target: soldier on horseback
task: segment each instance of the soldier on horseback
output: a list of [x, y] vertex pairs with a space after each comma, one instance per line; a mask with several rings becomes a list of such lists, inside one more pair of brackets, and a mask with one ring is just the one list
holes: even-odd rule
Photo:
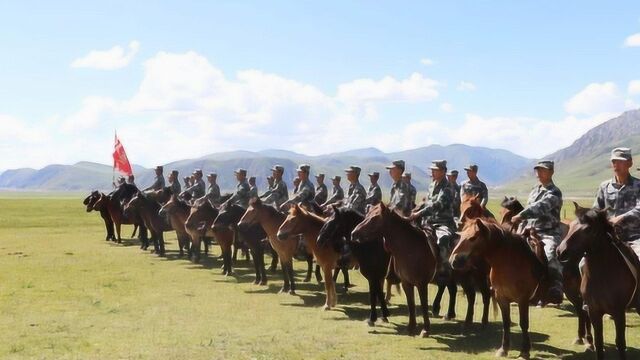
[[246, 169], [240, 168], [236, 170], [235, 169], [234, 173], [238, 182], [236, 190], [233, 194], [227, 201], [227, 203], [232, 204], [236, 204], [245, 209], [248, 208], [248, 205], [250, 197], [250, 186], [248, 182], [246, 177], [247, 173]]
[[379, 172], [373, 172], [368, 174], [370, 181], [370, 185], [368, 189], [366, 198], [365, 199], [365, 203], [367, 206], [366, 210], [368, 211], [369, 207], [373, 206], [377, 204], [382, 201], [382, 192], [380, 187], [378, 183], [379, 177]]
[[485, 208], [488, 201], [488, 190], [486, 184], [478, 178], [478, 166], [475, 164], [471, 164], [463, 169], [466, 171], [468, 178], [461, 186], [461, 190], [463, 194], [471, 196], [479, 195], [478, 201], [483, 208]]
[[409, 195], [409, 190], [406, 185], [401, 179], [405, 169], [405, 164], [404, 160], [394, 160], [390, 166], [386, 166], [393, 181], [393, 184], [390, 191], [391, 193], [390, 200], [388, 206], [389, 209], [400, 211], [403, 215], [407, 216], [412, 211]]
[[272, 171], [273, 185], [263, 194], [260, 197], [263, 203], [275, 206], [276, 208], [280, 208], [280, 206], [288, 200], [288, 192], [286, 183], [284, 182], [282, 178], [284, 171], [284, 167], [280, 165], [276, 165], [271, 169]]
[[142, 191], [155, 191], [163, 189], [165, 185], [165, 180], [163, 174], [163, 167], [161, 166], [156, 166], [155, 171], [156, 176], [154, 181], [151, 186], [147, 187]]
[[327, 187], [324, 183], [325, 175], [324, 173], [320, 173], [315, 176], [316, 178], [317, 186], [315, 189], [315, 194], [316, 192], [315, 199], [314, 199], [317, 204], [324, 204], [326, 201], [328, 196], [328, 192]]

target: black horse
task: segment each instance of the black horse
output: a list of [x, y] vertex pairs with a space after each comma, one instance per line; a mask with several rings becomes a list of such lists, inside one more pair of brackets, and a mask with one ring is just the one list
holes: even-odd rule
[[94, 206], [101, 196], [106, 196], [96, 190], [91, 192], [84, 200], [83, 203], [86, 207], [87, 212], [95, 211], [99, 211], [100, 215], [104, 222], [107, 234], [105, 240], [108, 241], [116, 241], [116, 238], [114, 230], [114, 223], [109, 213], [108, 208], [104, 204], [98, 208], [94, 208]]
[[334, 206], [334, 210], [331, 216], [322, 227], [317, 240], [319, 246], [333, 246], [338, 252], [342, 249], [345, 243], [347, 243], [353, 256], [359, 264], [362, 275], [368, 280], [371, 311], [368, 324], [373, 327], [377, 319], [377, 303], [379, 300], [382, 313], [382, 322], [388, 322], [389, 311], [384, 298], [383, 285], [390, 259], [390, 255], [385, 251], [382, 237], [369, 242], [357, 243], [351, 241], [351, 233], [360, 222], [364, 219], [363, 215], [351, 209], [339, 208]]
[[[267, 236], [262, 227], [258, 224], [247, 226], [238, 226], [237, 224], [245, 213], [245, 209], [235, 204], [226, 204], [220, 208], [219, 214], [214, 221], [213, 227], [229, 227], [235, 232], [234, 247], [238, 248], [241, 242], [248, 247], [253, 258], [256, 275], [255, 284], [266, 285], [268, 280], [265, 268], [264, 257], [265, 247], [269, 246], [263, 241]], [[271, 266], [273, 269], [277, 264], [278, 258], [276, 254], [273, 258]], [[223, 259], [230, 263], [230, 259]]]

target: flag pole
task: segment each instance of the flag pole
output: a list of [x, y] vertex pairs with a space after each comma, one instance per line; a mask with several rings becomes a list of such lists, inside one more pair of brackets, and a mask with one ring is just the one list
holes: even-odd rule
[[[112, 176], [112, 185], [115, 189], [115, 158], [113, 159]], [[115, 147], [115, 142], [117, 138], [117, 132], [115, 128], [114, 131], [114, 145]]]

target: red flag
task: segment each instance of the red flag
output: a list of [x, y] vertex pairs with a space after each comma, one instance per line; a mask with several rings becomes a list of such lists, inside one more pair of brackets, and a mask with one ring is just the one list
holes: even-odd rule
[[113, 156], [114, 162], [114, 170], [116, 170], [122, 174], [129, 176], [129, 175], [133, 175], [132, 169], [123, 146], [116, 134], [115, 136], [115, 140]]

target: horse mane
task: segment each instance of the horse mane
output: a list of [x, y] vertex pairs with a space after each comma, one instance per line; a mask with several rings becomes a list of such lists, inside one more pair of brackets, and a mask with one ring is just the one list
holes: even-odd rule
[[516, 214], [524, 210], [523, 206], [516, 197], [509, 197], [505, 196], [503, 201], [501, 202], [501, 206], [506, 209]]
[[301, 212], [304, 216], [306, 216], [319, 224], [324, 224], [324, 223], [326, 219], [323, 217], [305, 209], [299, 206], [294, 206], [289, 210], [289, 214], [296, 216], [297, 214]]
[[[406, 227], [409, 232], [417, 237], [424, 239], [426, 236], [425, 232], [421, 229], [411, 224], [412, 223], [400, 215], [396, 212], [390, 209], [387, 209], [390, 214], [390, 218], [394, 221], [401, 224]], [[433, 233], [433, 229], [429, 225], [425, 230], [431, 234]]]
[[223, 195], [221, 195], [219, 202], [222, 203], [226, 202], [229, 199], [234, 195], [231, 193], [227, 193]]
[[339, 212], [341, 216], [351, 215], [355, 216], [361, 220], [363, 220], [365, 216], [359, 212], [351, 208], [339, 207], [340, 208], [335, 208], [335, 212], [333, 213]]

